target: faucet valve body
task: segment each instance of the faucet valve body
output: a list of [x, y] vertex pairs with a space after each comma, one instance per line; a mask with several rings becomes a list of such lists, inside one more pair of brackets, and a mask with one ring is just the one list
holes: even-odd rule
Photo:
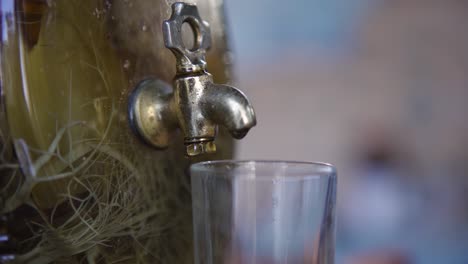
[[[251, 127], [255, 126], [256, 122], [254, 110], [247, 98], [240, 90], [226, 85], [214, 84], [212, 76], [206, 69], [206, 52], [211, 45], [210, 29], [208, 23], [201, 19], [196, 6], [178, 2], [172, 5], [172, 14], [169, 20], [163, 22], [163, 31], [166, 47], [172, 51], [176, 58], [176, 75], [173, 82], [173, 90], [168, 84], [156, 79], [147, 79], [139, 83], [130, 97], [129, 106], [129, 120], [132, 128], [138, 136], [151, 146], [162, 149], [168, 146], [174, 131], [179, 128], [184, 134], [184, 141], [187, 156], [196, 156], [202, 154], [216, 152], [216, 146], [214, 142], [219, 125], [226, 127], [234, 137], [238, 139], [243, 138]], [[184, 46], [181, 32], [183, 23], [189, 23], [194, 33], [194, 46], [191, 50]]]

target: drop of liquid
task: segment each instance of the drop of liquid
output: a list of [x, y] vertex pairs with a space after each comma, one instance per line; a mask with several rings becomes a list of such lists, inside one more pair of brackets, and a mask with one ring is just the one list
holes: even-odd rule
[[101, 13], [96, 7], [94, 11], [93, 10], [93, 15], [97, 18], [99, 19], [101, 15]]
[[275, 209], [278, 205], [279, 203], [279, 202], [277, 197], [272, 197], [272, 204]]
[[125, 60], [123, 66], [124, 69], [129, 69], [130, 67], [130, 61], [129, 60]]

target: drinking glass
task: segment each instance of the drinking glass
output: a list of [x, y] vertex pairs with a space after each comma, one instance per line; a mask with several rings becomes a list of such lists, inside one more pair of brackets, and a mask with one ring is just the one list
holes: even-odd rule
[[198, 163], [191, 166], [192, 196], [195, 257], [195, 264], [267, 264], [287, 263], [330, 264], [334, 263], [336, 185], [336, 170], [332, 165], [321, 163], [275, 161], [212, 161]]

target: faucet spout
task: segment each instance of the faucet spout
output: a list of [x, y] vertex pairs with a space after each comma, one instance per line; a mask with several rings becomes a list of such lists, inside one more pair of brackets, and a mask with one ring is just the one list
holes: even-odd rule
[[252, 127], [256, 125], [256, 119], [254, 110], [246, 96], [239, 90], [228, 85], [214, 84], [211, 74], [205, 72], [199, 75], [183, 76], [178, 76], [174, 81], [174, 92], [173, 103], [177, 118], [178, 125], [184, 133], [185, 139], [186, 151], [188, 156], [194, 156], [205, 153], [211, 153], [215, 151], [216, 147], [214, 143], [218, 126], [226, 127], [234, 138], [239, 139], [243, 138]]
[[243, 139], [250, 129], [256, 125], [256, 118], [254, 110], [248, 99], [243, 92], [236, 88], [231, 86], [211, 83], [206, 89], [205, 96], [203, 99], [204, 110], [203, 108], [204, 116], [215, 124], [226, 127], [232, 136], [237, 139]]

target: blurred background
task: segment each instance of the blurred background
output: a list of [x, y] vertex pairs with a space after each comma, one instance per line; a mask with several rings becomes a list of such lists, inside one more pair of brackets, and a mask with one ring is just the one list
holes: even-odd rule
[[248, 95], [256, 109], [259, 123], [244, 140], [238, 142], [237, 159], [281, 159], [331, 162], [337, 166], [339, 178], [338, 197], [337, 264], [424, 263], [468, 263], [468, 29], [468, 1], [458, 0], [293, 0], [289, 1], [269, 0], [225, 0], [237, 76], [237, 85]]

